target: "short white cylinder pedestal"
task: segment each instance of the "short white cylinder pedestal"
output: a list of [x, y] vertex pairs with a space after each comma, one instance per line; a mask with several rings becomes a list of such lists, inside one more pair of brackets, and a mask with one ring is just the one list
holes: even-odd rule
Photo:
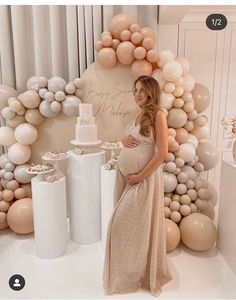
[[102, 245], [105, 250], [107, 231], [107, 230], [110, 218], [114, 209], [114, 192], [115, 182], [116, 172], [114, 169], [110, 170], [106, 170], [104, 164], [101, 168], [101, 215], [102, 235]]
[[101, 150], [95, 150], [85, 154], [80, 155], [76, 155], [73, 150], [66, 152], [69, 156], [68, 169], [68, 182], [69, 208], [70, 230], [70, 236], [73, 241], [82, 245], [85, 245], [95, 243], [101, 240], [101, 166], [104, 162], [105, 158], [105, 151]]
[[32, 184], [32, 197], [33, 209], [34, 227], [36, 248], [36, 252], [37, 256], [47, 259], [55, 258], [61, 256], [65, 252], [67, 244], [67, 226], [66, 203], [66, 196], [65, 177], [60, 178], [59, 180], [52, 183], [47, 182], [39, 180], [36, 176], [31, 180]]

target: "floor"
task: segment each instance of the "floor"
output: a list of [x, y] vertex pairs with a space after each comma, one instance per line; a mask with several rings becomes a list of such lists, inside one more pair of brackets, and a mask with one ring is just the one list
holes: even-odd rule
[[[66, 253], [62, 256], [56, 259], [48, 260], [40, 259], [35, 255], [34, 238], [33, 234], [24, 236], [17, 235], [8, 229], [0, 232], [0, 299], [48, 299], [52, 298], [61, 299], [79, 299], [83, 298], [92, 299], [118, 298], [129, 299], [155, 299], [149, 293], [142, 291], [133, 294], [106, 296], [102, 287], [103, 249], [100, 243], [93, 244], [88, 246], [81, 246], [68, 240], [68, 247]], [[236, 298], [236, 276], [231, 270], [218, 250], [215, 248], [203, 253], [191, 251], [182, 244], [175, 250], [168, 254], [168, 261], [174, 280], [165, 286], [162, 293], [159, 298], [185, 299], [200, 298], [212, 298], [217, 299]], [[15, 274], [21, 274], [25, 279], [26, 283], [24, 289], [18, 291], [14, 291], [9, 288], [8, 282], [10, 277]]]

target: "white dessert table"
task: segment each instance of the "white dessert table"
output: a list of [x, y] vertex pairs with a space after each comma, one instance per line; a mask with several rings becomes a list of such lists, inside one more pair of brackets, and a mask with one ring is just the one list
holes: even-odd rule
[[105, 151], [97, 149], [88, 149], [86, 154], [77, 155], [73, 150], [67, 152], [69, 159], [67, 173], [68, 171], [68, 193], [70, 236], [73, 241], [82, 245], [85, 245], [95, 243], [101, 240], [101, 165], [104, 164], [105, 158]]
[[60, 257], [65, 252], [67, 245], [67, 226], [66, 203], [66, 191], [65, 178], [64, 176], [54, 182], [49, 182], [43, 181], [39, 175], [31, 179], [32, 187], [32, 195], [33, 211], [34, 227], [36, 251], [36, 255], [42, 258], [49, 259]]

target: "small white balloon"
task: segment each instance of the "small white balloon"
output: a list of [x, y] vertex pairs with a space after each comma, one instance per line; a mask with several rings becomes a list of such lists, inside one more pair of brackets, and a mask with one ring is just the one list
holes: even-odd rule
[[14, 112], [8, 107], [6, 107], [2, 109], [1, 113], [4, 118], [7, 119], [11, 120], [12, 119], [15, 117], [15, 112]]
[[52, 111], [56, 113], [60, 112], [61, 110], [61, 103], [57, 101], [53, 101], [50, 105]]
[[39, 92], [40, 88], [39, 84], [39, 80], [38, 76], [33, 76], [29, 78], [27, 82], [27, 89], [29, 90], [33, 90], [37, 92]]
[[55, 93], [55, 99], [58, 101], [63, 101], [65, 98], [65, 93], [63, 91], [59, 91]]
[[83, 80], [79, 78], [75, 78], [73, 82], [76, 88], [81, 88], [83, 84]]
[[38, 81], [40, 88], [46, 88], [48, 83], [48, 79], [46, 77], [42, 76], [40, 76], [38, 80]]
[[44, 116], [48, 118], [52, 118], [56, 116], [56, 114], [57, 116], [59, 112], [53, 112], [51, 109], [50, 103], [51, 105], [51, 103], [45, 100], [43, 100], [40, 104], [39, 109], [40, 113]]
[[58, 76], [57, 76], [50, 78], [48, 81], [48, 90], [54, 93], [55, 93], [59, 91], [64, 91], [66, 85], [66, 81], [62, 78]]
[[14, 177], [13, 173], [11, 172], [5, 172], [3, 179], [4, 177], [4, 179], [9, 181], [13, 179]]

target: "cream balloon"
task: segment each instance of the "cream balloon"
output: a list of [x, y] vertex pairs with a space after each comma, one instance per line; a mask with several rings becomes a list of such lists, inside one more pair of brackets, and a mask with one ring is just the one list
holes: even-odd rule
[[51, 105], [51, 103], [45, 100], [43, 100], [40, 104], [39, 109], [40, 113], [45, 117], [50, 118], [52, 118], [58, 115], [60, 113], [58, 112], [53, 112], [51, 109], [50, 103]]
[[198, 198], [195, 202], [195, 205], [200, 209], [200, 213], [201, 213], [207, 216], [212, 220], [214, 220], [215, 216], [215, 213], [214, 208], [211, 203], [206, 200], [203, 200]]
[[170, 81], [174, 81], [179, 79], [182, 74], [183, 71], [181, 66], [178, 62], [174, 61], [170, 61], [165, 64], [163, 68], [163, 76], [166, 80]]
[[186, 143], [187, 141], [188, 136], [188, 132], [183, 128], [179, 128], [177, 129], [176, 130], [176, 138], [175, 136], [176, 141], [180, 144]]
[[18, 93], [17, 92], [15, 89], [6, 85], [0, 85], [0, 111], [1, 113], [2, 109], [8, 105], [8, 99], [11, 97], [16, 97]]
[[48, 81], [48, 90], [51, 92], [55, 93], [59, 91], [64, 91], [66, 85], [66, 81], [62, 78], [58, 76], [55, 76], [51, 78]]
[[198, 140], [196, 136], [192, 134], [188, 133], [188, 137], [187, 138], [186, 143], [190, 144], [196, 149], [198, 146]]
[[13, 119], [9, 120], [7, 120], [7, 125], [10, 127], [14, 128], [18, 126], [20, 124], [25, 122], [25, 118], [24, 116], [16, 115]]
[[192, 130], [188, 132], [190, 133], [198, 138], [199, 140], [202, 139], [208, 138], [210, 134], [210, 128], [208, 123], [204, 126], [200, 127], [196, 127]]
[[29, 90], [33, 90], [37, 92], [39, 92], [40, 89], [39, 80], [38, 76], [33, 76], [29, 78], [27, 82], [27, 89]]
[[139, 76], [144, 75], [150, 76], [152, 72], [152, 64], [148, 62], [144, 59], [145, 60], [135, 60], [132, 65], [131, 68], [131, 73], [134, 79], [137, 79]]
[[192, 145], [187, 143], [184, 143], [180, 145], [178, 151], [175, 152], [175, 154], [176, 156], [181, 158], [186, 162], [188, 162], [194, 159], [195, 153], [195, 149]]
[[168, 252], [174, 250], [178, 245], [180, 241], [180, 232], [179, 228], [176, 224], [176, 223], [169, 219], [165, 219], [166, 237], [166, 248]]
[[102, 66], [106, 68], [110, 68], [114, 66], [115, 66], [116, 62], [117, 62], [116, 53], [114, 49], [112, 48], [102, 48], [98, 53], [97, 57], [98, 61]]
[[169, 127], [176, 128], [180, 128], [184, 126], [187, 121], [187, 114], [181, 109], [176, 108], [172, 108], [168, 113], [168, 115], [167, 119]]
[[160, 105], [161, 107], [166, 109], [169, 110], [172, 106], [173, 102], [175, 98], [172, 93], [166, 93], [162, 91], [160, 95]]
[[35, 126], [38, 126], [42, 124], [45, 118], [43, 116], [39, 111], [38, 109], [27, 109], [25, 114], [25, 118], [27, 122]]
[[109, 24], [109, 30], [111, 33], [113, 37], [113, 38], [120, 39], [120, 35], [123, 30], [127, 30], [129, 29], [131, 25], [135, 23], [135, 21], [131, 16], [126, 13], [121, 13], [123, 14], [119, 14], [113, 17]]
[[219, 152], [215, 146], [214, 144], [206, 142], [200, 141], [198, 146], [196, 150], [196, 154], [197, 154], [199, 158], [199, 162], [201, 162], [204, 166], [204, 170], [207, 171], [213, 168], [217, 165], [219, 158]]
[[11, 127], [6, 126], [2, 126], [1, 128], [0, 126], [0, 145], [7, 146], [7, 147], [10, 146], [16, 142], [15, 135], [14, 137], [14, 132]]
[[32, 108], [37, 108], [39, 106], [40, 102], [41, 101], [38, 93], [32, 90], [29, 90], [23, 93], [18, 96], [18, 100], [27, 108], [34, 109]]
[[178, 183], [178, 182], [175, 175], [171, 173], [167, 172], [163, 172], [164, 178], [164, 192], [166, 193], [173, 192], [175, 189]]
[[27, 162], [30, 159], [31, 153], [30, 147], [28, 146], [17, 143], [16, 143], [9, 147], [8, 152], [8, 156], [10, 161], [17, 165], [23, 164]]
[[207, 109], [209, 105], [211, 100], [210, 93], [206, 86], [202, 85], [203, 84], [196, 83], [194, 88], [192, 91], [192, 96], [194, 100], [195, 105], [195, 110], [199, 113], [200, 113]]
[[166, 82], [166, 81], [163, 76], [162, 71], [162, 70], [158, 68], [159, 69], [156, 69], [153, 71], [151, 76], [156, 79], [161, 89], [163, 88]]
[[194, 76], [192, 76], [189, 74], [185, 74], [183, 77], [183, 84], [181, 85], [184, 90], [184, 91], [191, 92], [193, 89], [195, 85], [195, 81], [193, 77]]
[[164, 50], [160, 52], [159, 59], [157, 63], [160, 68], [164, 68], [162, 67], [167, 63], [171, 61], [174, 61], [175, 57], [175, 55], [169, 50]]
[[71, 117], [80, 115], [79, 114], [79, 106], [81, 102], [81, 100], [77, 97], [74, 95], [67, 95], [62, 103], [62, 112], [66, 115]]
[[196, 172], [191, 166], [185, 165], [181, 168], [181, 171], [187, 174], [189, 179], [194, 180], [197, 176]]
[[193, 213], [188, 216], [183, 218], [181, 221], [179, 228], [181, 233], [181, 238], [184, 244], [191, 249], [195, 251], [205, 251], [212, 247], [215, 242], [216, 238], [216, 228], [214, 224], [210, 218], [203, 214], [199, 213]]
[[184, 57], [180, 57], [182, 58], [178, 58], [177, 61], [178, 62], [181, 64], [183, 71], [183, 75], [187, 74], [189, 72], [190, 66], [189, 61]]
[[23, 124], [18, 125], [15, 130], [15, 138], [17, 142], [24, 145], [28, 145], [32, 144], [37, 140], [38, 134], [37, 129], [32, 125], [27, 123], [23, 123]]
[[116, 51], [119, 62], [125, 65], [129, 65], [133, 63], [135, 59], [134, 54], [135, 46], [130, 41], [126, 41], [121, 43], [120, 43]]

